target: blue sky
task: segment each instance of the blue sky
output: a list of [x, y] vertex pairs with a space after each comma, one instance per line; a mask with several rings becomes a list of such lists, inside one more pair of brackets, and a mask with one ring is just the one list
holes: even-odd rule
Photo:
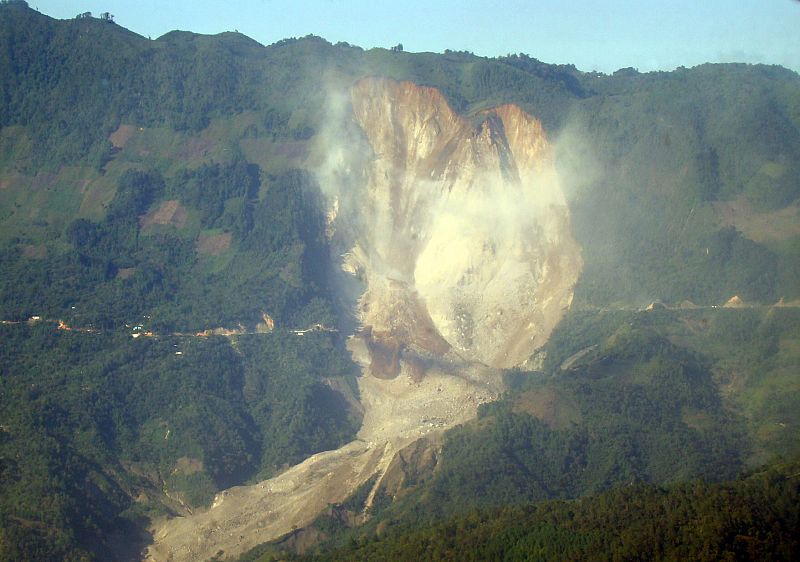
[[155, 38], [171, 30], [179, 29], [209, 34], [237, 30], [266, 45], [283, 38], [303, 36], [312, 33], [333, 42], [344, 41], [366, 48], [403, 44], [406, 51], [469, 50], [479, 55], [492, 56], [523, 52], [548, 63], [574, 63], [580, 70], [608, 72], [630, 66], [646, 71], [696, 65], [705, 62], [741, 62], [779, 64], [800, 72], [800, 0], [610, 0], [603, 2], [584, 0], [472, 0], [390, 0], [235, 0], [214, 2], [199, 0], [28, 0], [30, 6], [56, 18], [70, 18], [81, 12], [111, 12], [119, 24], [139, 34]]

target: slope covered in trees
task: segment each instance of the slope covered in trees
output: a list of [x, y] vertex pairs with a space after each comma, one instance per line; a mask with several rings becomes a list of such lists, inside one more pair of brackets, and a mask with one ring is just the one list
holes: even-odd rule
[[217, 491], [253, 478], [263, 478], [318, 451], [336, 447], [351, 439], [359, 421], [349, 414], [345, 400], [325, 382], [337, 378], [346, 380], [355, 374], [343, 351], [335, 347], [328, 334], [308, 334], [302, 338], [287, 332], [239, 337], [234, 343], [217, 335], [206, 338], [169, 337], [132, 339], [128, 334], [66, 332], [42, 322], [29, 326], [2, 326], [3, 401], [0, 410], [2, 418], [2, 485], [0, 558], [7, 560], [45, 560], [78, 559], [90, 552], [101, 559], [118, 556], [123, 547], [134, 548], [142, 539], [147, 517], [208, 505]]
[[562, 560], [793, 560], [800, 547], [798, 501], [798, 463], [775, 463], [736, 481], [712, 484], [697, 481], [664, 488], [650, 485], [635, 485], [575, 501], [555, 501], [489, 510], [478, 510], [424, 527], [416, 526], [385, 530], [382, 535], [360, 542], [355, 542], [322, 555], [278, 557], [271, 553], [240, 560], [383, 560]]

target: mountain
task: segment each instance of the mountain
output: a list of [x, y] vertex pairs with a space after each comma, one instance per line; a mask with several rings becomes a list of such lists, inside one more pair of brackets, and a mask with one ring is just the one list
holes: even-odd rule
[[[416, 533], [420, 525], [457, 521], [473, 510], [499, 522], [515, 506], [554, 499], [617, 498], [632, 481], [645, 494], [680, 494], [686, 480], [722, 481], [780, 457], [797, 458], [800, 277], [800, 75], [778, 67], [718, 64], [645, 75], [628, 68], [607, 76], [544, 63], [522, 54], [488, 60], [465, 52], [413, 53], [331, 44], [314, 35], [263, 46], [235, 32], [211, 36], [176, 31], [150, 41], [104, 19], [53, 20], [18, 1], [0, 3], [0, 370], [0, 558], [12, 560], [141, 559], [192, 559], [236, 556], [275, 538], [267, 556], [371, 542], [388, 530]], [[763, 552], [790, 552], [788, 538], [756, 535]]]

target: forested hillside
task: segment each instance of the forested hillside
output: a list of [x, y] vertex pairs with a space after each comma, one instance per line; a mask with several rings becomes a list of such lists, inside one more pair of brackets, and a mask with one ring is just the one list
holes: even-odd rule
[[331, 449], [350, 439], [359, 422], [342, 396], [327, 383], [338, 378], [352, 385], [353, 371], [348, 359], [327, 334], [307, 334], [303, 339], [291, 333], [239, 336], [234, 347], [227, 338], [145, 337], [134, 339], [123, 333], [82, 333], [59, 331], [44, 322], [30, 326], [1, 326], [3, 379], [2, 425], [2, 504], [0, 526], [3, 530], [0, 557], [5, 560], [43, 560], [78, 559], [91, 553], [104, 560], [119, 555], [119, 550], [140, 548], [148, 540], [142, 534], [148, 517], [209, 505], [218, 490], [255, 478], [262, 479], [316, 451]]
[[[336, 546], [352, 538], [367, 542], [342, 557], [372, 556], [379, 526], [412, 529], [407, 541], [388, 552], [422, 557], [457, 529], [499, 524], [518, 537], [486, 548], [539, 548], [544, 560], [553, 554], [542, 537], [579, 534], [554, 556], [579, 558], [593, 552], [606, 528], [600, 515], [624, 501], [641, 506], [644, 520], [654, 519], [652, 504], [674, 499], [679, 512], [697, 500], [707, 512], [729, 495], [749, 498], [741, 517], [783, 494], [797, 493], [789, 469], [728, 485], [680, 484], [693, 479], [720, 481], [777, 457], [797, 458], [800, 322], [791, 302], [800, 298], [800, 75], [778, 67], [718, 64], [644, 75], [628, 68], [608, 76], [547, 64], [523, 54], [491, 59], [465, 52], [413, 53], [329, 43], [320, 37], [290, 38], [266, 47], [236, 32], [210, 36], [175, 31], [151, 41], [102, 18], [54, 20], [17, 1], [0, 3], [0, 381], [0, 560], [136, 560], [151, 517], [188, 512], [211, 503], [217, 490], [267, 477], [317, 452], [353, 440], [359, 426], [356, 371], [338, 331], [330, 286], [325, 206], [316, 170], [330, 148], [324, 135], [334, 94], [343, 94], [359, 77], [379, 75], [437, 87], [455, 110], [469, 117], [486, 108], [514, 102], [541, 121], [552, 140], [584, 265], [571, 310], [531, 368], [506, 372], [508, 396], [482, 408], [478, 419], [429, 444], [438, 461], [382, 488], [364, 531], [350, 529], [353, 517], [323, 516], [314, 527]], [[710, 533], [742, 558], [796, 550], [796, 513], [781, 503], [762, 519], [778, 530], [772, 538], [712, 520]], [[618, 525], [649, 544], [665, 544], [659, 555], [691, 556], [666, 547], [675, 537], [651, 537], [632, 514]], [[659, 298], [674, 308], [642, 312], [637, 309]], [[448, 544], [435, 552], [454, 557], [462, 545]], [[428, 533], [414, 526], [447, 517]], [[744, 308], [720, 308], [736, 294]], [[577, 503], [529, 503], [592, 496]], [[619, 544], [602, 543], [610, 557]], [[344, 511], [361, 509], [358, 496]]]
[[717, 484], [707, 484], [699, 481], [663, 488], [650, 485], [634, 485], [577, 501], [552, 501], [488, 510], [478, 510], [429, 525], [385, 530], [381, 535], [365, 541], [351, 543], [322, 555], [292, 556], [254, 553], [240, 560], [380, 560], [385, 561], [417, 559], [434, 560], [540, 560], [544, 561], [569, 560], [793, 560], [800, 547], [798, 501], [797, 462], [772, 465], [738, 480]]

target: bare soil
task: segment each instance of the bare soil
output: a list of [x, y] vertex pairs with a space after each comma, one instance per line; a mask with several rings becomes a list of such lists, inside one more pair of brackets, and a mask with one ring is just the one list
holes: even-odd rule
[[204, 466], [203, 462], [201, 460], [185, 456], [178, 459], [172, 473], [178, 473], [186, 475], [190, 475], [202, 471]]
[[198, 254], [205, 254], [217, 256], [221, 254], [229, 249], [232, 241], [232, 233], [221, 233], [223, 234], [211, 235], [200, 235], [197, 241], [196, 247]]
[[765, 242], [775, 240], [785, 240], [800, 235], [800, 204], [796, 202], [782, 209], [769, 212], [762, 212], [754, 210], [752, 206], [744, 197], [731, 201], [714, 203], [714, 209], [721, 224], [735, 227], [747, 237], [757, 242]]
[[122, 279], [127, 279], [131, 277], [135, 274], [136, 268], [132, 267], [130, 268], [121, 268], [117, 270], [117, 278]]
[[579, 422], [581, 418], [580, 412], [576, 404], [569, 400], [553, 389], [549, 388], [543, 388], [524, 392], [518, 396], [513, 405], [513, 412], [524, 412], [532, 415], [547, 424], [551, 429], [558, 430], [564, 429], [575, 423]]
[[136, 128], [132, 125], [120, 124], [117, 130], [112, 133], [109, 137], [109, 140], [115, 148], [124, 148], [127, 143], [136, 130]]
[[172, 225], [179, 229], [184, 227], [188, 217], [188, 213], [184, 207], [176, 200], [169, 200], [161, 203], [159, 207], [140, 217], [139, 222], [143, 230], [147, 230], [154, 225]]
[[39, 245], [32, 245], [28, 244], [22, 246], [22, 252], [24, 257], [28, 259], [32, 259], [36, 260], [45, 259], [47, 256], [47, 248], [45, 244]]

